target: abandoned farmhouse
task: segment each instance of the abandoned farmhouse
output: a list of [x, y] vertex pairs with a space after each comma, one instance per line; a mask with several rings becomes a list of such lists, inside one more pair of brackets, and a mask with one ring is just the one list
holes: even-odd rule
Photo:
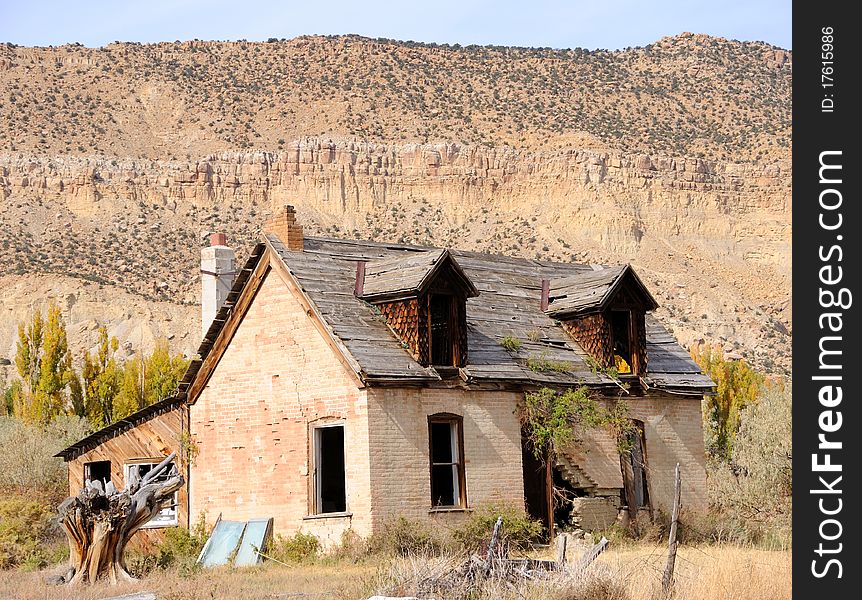
[[[622, 516], [670, 509], [676, 463], [681, 464], [683, 506], [693, 510], [707, 505], [701, 400], [715, 386], [651, 313], [658, 305], [632, 268], [549, 262], [464, 251], [305, 236], [292, 207], [285, 206], [265, 224], [262, 239], [241, 266], [219, 233], [201, 253], [203, 341], [175, 395], [88, 436], [58, 454], [68, 462], [70, 492], [75, 495], [88, 479], [111, 480], [119, 490], [134, 469], [141, 474], [173, 451], [187, 484], [138, 537], [146, 542], [171, 525], [190, 526], [204, 513], [208, 521], [273, 517], [274, 532], [289, 535], [299, 530], [316, 535], [326, 545], [337, 544], [346, 528], [366, 537], [397, 516], [452, 526], [475, 508], [492, 502], [520, 505], [547, 524], [556, 510], [548, 484], [566, 489], [574, 499], [564, 516], [585, 530], [606, 527]], [[527, 393], [547, 387], [562, 390], [583, 385], [604, 404], [624, 399], [639, 434], [621, 459], [616, 440], [602, 428], [585, 431], [579, 444], [557, 458], [549, 471], [533, 454], [522, 432], [519, 410]]]

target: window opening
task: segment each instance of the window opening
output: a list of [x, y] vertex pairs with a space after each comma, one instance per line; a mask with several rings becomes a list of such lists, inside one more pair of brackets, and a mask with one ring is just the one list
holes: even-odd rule
[[613, 340], [614, 365], [619, 373], [632, 373], [632, 361], [631, 338], [630, 334], [631, 328], [631, 315], [629, 311], [610, 311]]
[[104, 490], [107, 483], [111, 481], [111, 461], [96, 461], [84, 463], [84, 476], [85, 480], [94, 481], [101, 481]]
[[431, 295], [429, 309], [430, 317], [432, 365], [453, 366], [453, 341], [454, 335], [452, 325], [453, 296], [445, 295]]
[[[178, 492], [174, 492], [173, 496], [169, 504], [162, 508], [157, 515], [142, 527], [145, 528], [153, 528], [175, 526], [178, 524], [178, 515], [177, 511], [178, 497]], [[142, 478], [161, 462], [163, 459], [153, 459], [150, 461], [129, 463], [124, 465], [124, 478], [127, 486], [131, 478], [136, 475], [139, 480]], [[154, 480], [154, 482], [163, 482], [176, 475], [178, 471], [174, 461], [169, 466], [160, 473]]]
[[346, 512], [346, 484], [344, 450], [344, 425], [331, 425], [314, 428], [315, 490], [315, 514]]
[[457, 417], [432, 417], [429, 422], [430, 453], [431, 459], [431, 485], [432, 507], [459, 507], [465, 505], [464, 489], [464, 480], [461, 427], [461, 419]]

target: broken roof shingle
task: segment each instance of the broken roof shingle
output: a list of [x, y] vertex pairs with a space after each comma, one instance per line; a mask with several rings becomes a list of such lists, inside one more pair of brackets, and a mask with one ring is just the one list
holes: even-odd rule
[[641, 295], [646, 310], [655, 310], [659, 306], [629, 264], [584, 272], [551, 280], [550, 285], [548, 315], [560, 319], [603, 310], [612, 299], [625, 280], [631, 281], [635, 290]]
[[447, 249], [433, 249], [415, 252], [404, 255], [369, 261], [366, 266], [362, 298], [368, 301], [377, 301], [384, 300], [391, 301], [415, 296], [425, 291], [439, 272], [448, 266], [458, 283], [464, 290], [468, 297], [476, 297], [479, 292]]

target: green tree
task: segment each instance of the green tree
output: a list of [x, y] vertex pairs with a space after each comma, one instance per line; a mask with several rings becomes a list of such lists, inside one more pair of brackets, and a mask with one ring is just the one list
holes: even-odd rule
[[757, 401], [759, 391], [764, 384], [764, 377], [752, 368], [743, 360], [727, 360], [719, 348], [705, 346], [692, 350], [692, 357], [717, 386], [716, 395], [706, 397], [704, 404], [704, 421], [707, 451], [712, 456], [726, 461], [730, 459], [736, 434], [740, 425], [740, 411]]
[[729, 462], [713, 461], [709, 479], [711, 503], [731, 518], [753, 528], [759, 526], [777, 536], [789, 537], [791, 515], [792, 471], [792, 402], [789, 386], [773, 385], [761, 389], [759, 401], [750, 405], [740, 411], [740, 425]]
[[115, 404], [115, 418], [120, 419], [170, 396], [176, 391], [177, 385], [190, 363], [179, 353], [171, 355], [167, 339], [157, 339], [153, 352], [148, 356], [138, 354], [124, 365], [123, 374]]
[[67, 391], [74, 376], [71, 353], [68, 347], [67, 335], [60, 308], [51, 301], [45, 319], [39, 309], [35, 310], [28, 324], [20, 323], [15, 362], [18, 373], [22, 380], [21, 390], [13, 400], [15, 414], [28, 422], [46, 424], [66, 411]]
[[157, 340], [153, 353], [145, 360], [145, 394], [144, 401], [146, 407], [170, 396], [176, 391], [177, 385], [190, 364], [181, 354], [171, 355], [167, 338]]
[[95, 355], [84, 353], [81, 377], [83, 381], [84, 407], [87, 416], [94, 426], [101, 427], [114, 422], [114, 401], [118, 394], [123, 375], [122, 368], [116, 361], [113, 356], [118, 347], [118, 340], [114, 337], [109, 338], [106, 327], [102, 325], [99, 329], [99, 339]]

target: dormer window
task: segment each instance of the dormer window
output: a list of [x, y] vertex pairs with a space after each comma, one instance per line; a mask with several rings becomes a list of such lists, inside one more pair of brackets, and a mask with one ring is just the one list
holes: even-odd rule
[[562, 323], [563, 327], [602, 368], [615, 368], [619, 374], [643, 375], [647, 370], [645, 314], [659, 306], [630, 266], [601, 269], [549, 281], [546, 314]]
[[357, 268], [356, 295], [378, 309], [389, 327], [415, 359], [424, 366], [447, 367], [463, 367], [467, 360], [466, 300], [478, 295], [478, 291], [455, 260], [447, 250], [422, 251], [409, 256], [370, 262]]
[[633, 355], [634, 354], [631, 342], [631, 311], [621, 310], [611, 310], [609, 312], [612, 335], [614, 366], [620, 374], [627, 374], [632, 372]]
[[457, 316], [453, 324], [453, 312], [457, 312], [457, 308], [453, 306], [456, 300], [454, 296], [449, 295], [431, 294], [429, 298], [430, 347], [431, 365], [451, 366], [455, 364], [453, 360], [455, 343], [453, 339], [457, 334]]

